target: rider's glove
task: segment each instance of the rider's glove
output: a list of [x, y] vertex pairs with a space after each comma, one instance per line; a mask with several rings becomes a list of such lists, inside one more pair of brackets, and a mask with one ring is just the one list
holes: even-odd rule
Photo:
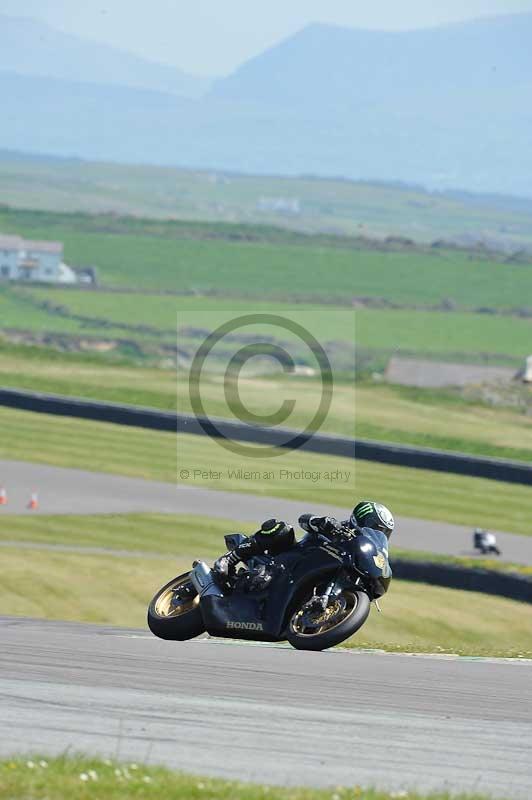
[[338, 532], [341, 526], [334, 518], [326, 516], [327, 517], [319, 517], [309, 514], [305, 514], [299, 517], [299, 523], [303, 530], [316, 534], [319, 533], [329, 535]]
[[340, 529], [340, 525], [336, 519], [332, 517], [326, 516], [325, 517], [315, 518], [312, 521], [313, 526], [315, 526], [320, 533], [327, 535], [338, 533]]

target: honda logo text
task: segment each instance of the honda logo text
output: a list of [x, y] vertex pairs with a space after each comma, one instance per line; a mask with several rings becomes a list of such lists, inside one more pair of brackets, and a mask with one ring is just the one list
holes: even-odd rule
[[226, 626], [229, 629], [249, 630], [256, 631], [263, 631], [263, 623], [248, 622], [234, 621], [229, 621]]

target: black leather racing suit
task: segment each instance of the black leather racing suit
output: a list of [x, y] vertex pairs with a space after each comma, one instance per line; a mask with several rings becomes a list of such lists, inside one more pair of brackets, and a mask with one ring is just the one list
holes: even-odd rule
[[[284, 522], [272, 518], [264, 522], [259, 530], [231, 551], [221, 557], [215, 562], [214, 570], [222, 576], [230, 574], [241, 560], [244, 564], [253, 556], [266, 554], [275, 555], [288, 550], [296, 544], [295, 530]], [[304, 514], [299, 517], [299, 526], [308, 533], [315, 534], [332, 535], [341, 527], [351, 527], [349, 521], [339, 522], [330, 517], [320, 517], [310, 514]]]
[[251, 536], [246, 538], [241, 544], [217, 560], [214, 565], [214, 570], [222, 575], [227, 575], [234, 570], [237, 564], [241, 561], [245, 563], [253, 556], [266, 554], [275, 555], [291, 548], [296, 542], [294, 528], [283, 522], [272, 518], [262, 523], [261, 528]]

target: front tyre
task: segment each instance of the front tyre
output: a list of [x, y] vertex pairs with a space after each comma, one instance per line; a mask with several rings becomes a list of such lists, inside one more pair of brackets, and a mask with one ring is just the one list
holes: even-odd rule
[[352, 590], [343, 590], [341, 594], [334, 598], [325, 609], [313, 606], [311, 601], [303, 604], [294, 612], [290, 619], [287, 632], [287, 639], [295, 649], [320, 651], [339, 644], [344, 641], [360, 629], [368, 617], [370, 609], [370, 601], [368, 596], [365, 592]]
[[204, 632], [205, 628], [199, 605], [199, 597], [190, 580], [190, 573], [186, 573], [175, 578], [159, 590], [152, 600], [148, 609], [147, 620], [149, 628], [157, 637], [168, 640], [184, 641], [196, 637]]

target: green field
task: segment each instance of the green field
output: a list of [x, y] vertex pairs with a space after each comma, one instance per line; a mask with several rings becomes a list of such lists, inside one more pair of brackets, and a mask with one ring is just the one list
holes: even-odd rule
[[[111, 211], [138, 216], [273, 224], [306, 231], [332, 231], [345, 234], [382, 236], [400, 234], [424, 241], [466, 233], [519, 243], [532, 241], [532, 227], [527, 203], [509, 199], [430, 193], [417, 188], [395, 185], [306, 177], [249, 176], [165, 167], [82, 162], [77, 160], [14, 157], [0, 152], [1, 201], [15, 207], [60, 211], [78, 210], [99, 213]], [[263, 198], [299, 198], [301, 211], [297, 215], [260, 210], [259, 201]]]
[[[242, 457], [229, 453], [217, 443], [205, 437], [169, 434], [108, 424], [0, 409], [0, 422], [3, 432], [0, 457], [37, 462], [174, 482], [182, 469], [190, 470], [189, 482], [203, 487], [299, 500], [307, 507], [318, 503], [350, 508], [355, 497], [372, 496], [381, 497], [396, 514], [490, 528], [504, 507], [504, 529], [527, 535], [531, 534], [532, 494], [528, 487], [481, 479], [316, 455], [282, 451], [273, 459]], [[328, 479], [325, 475], [340, 470], [346, 474], [345, 482]], [[302, 470], [310, 474], [300, 477], [292, 475]], [[213, 475], [194, 474], [211, 469]], [[249, 476], [237, 470], [257, 473]]]
[[[30, 757], [18, 757], [0, 761], [0, 800], [89, 800], [129, 800], [134, 797], [140, 800], [167, 798], [171, 800], [255, 800], [390, 800], [404, 795], [354, 787], [319, 790], [308, 788], [287, 788], [253, 785], [174, 772], [164, 768], [106, 759], [102, 760], [81, 755], [50, 758], [34, 754]], [[444, 791], [428, 795], [408, 792], [409, 800], [488, 800], [483, 795], [451, 795]]]
[[[401, 310], [355, 309], [323, 305], [263, 302], [225, 298], [144, 296], [133, 294], [107, 293], [52, 289], [27, 289], [4, 295], [6, 302], [11, 297], [17, 304], [16, 314], [24, 311], [24, 298], [28, 298], [27, 312], [33, 325], [33, 314], [38, 315], [38, 325], [46, 324], [47, 329], [55, 330], [56, 321], [62, 330], [66, 322], [76, 322], [61, 316], [65, 313], [95, 320], [91, 335], [116, 336], [118, 329], [112, 330], [112, 324], [134, 325], [139, 328], [119, 335], [146, 340], [158, 334], [166, 341], [175, 344], [177, 331], [192, 327], [210, 331], [234, 317], [257, 313], [278, 314], [301, 325], [323, 343], [329, 343], [328, 349], [332, 359], [337, 359], [333, 343], [338, 342], [353, 350], [352, 365], [357, 349], [379, 353], [418, 353], [467, 361], [472, 355], [498, 357], [521, 364], [532, 344], [532, 320], [515, 317], [469, 313]], [[280, 341], [290, 339], [285, 330], [269, 326], [258, 326], [249, 330], [270, 334]], [[48, 321], [44, 323], [42, 311], [34, 306], [34, 302], [60, 308], [60, 313], [49, 312]], [[187, 343], [187, 338], [181, 332], [178, 343]], [[151, 332], [141, 330], [141, 326], [152, 328]], [[78, 332], [83, 327], [78, 323]]]
[[[323, 343], [336, 370], [353, 373], [382, 371], [392, 354], [425, 356], [435, 359], [499, 363], [519, 367], [531, 348], [532, 319], [518, 314], [532, 295], [532, 267], [526, 263], [501, 263], [474, 253], [424, 248], [385, 250], [345, 238], [310, 237], [268, 228], [176, 222], [159, 222], [142, 219], [0, 210], [0, 230], [43, 239], [58, 238], [65, 243], [65, 261], [74, 264], [96, 264], [102, 289], [94, 290], [0, 286], [0, 327], [28, 332], [34, 341], [49, 337], [57, 347], [112, 348], [117, 355], [133, 355], [141, 362], [175, 358], [177, 343], [189, 354], [199, 345], [199, 332], [211, 330], [222, 321], [243, 313], [274, 312], [300, 323]], [[287, 336], [281, 330], [267, 330], [281, 345]], [[294, 353], [301, 362], [308, 361], [308, 352], [301, 348]], [[354, 297], [363, 298], [362, 306], [352, 307]], [[179, 296], [164, 296], [163, 291], [183, 293]], [[194, 336], [183, 333], [187, 328], [197, 331]], [[123, 291], [104, 291], [117, 286]]]
[[[57, 334], [67, 339], [72, 336], [83, 337], [90, 339], [95, 337], [124, 338], [124, 333], [122, 329], [111, 326], [87, 326], [75, 320], [51, 314], [27, 302], [22, 294], [5, 285], [0, 285], [0, 329], [15, 329], [19, 331], [27, 331], [38, 336], [44, 334]], [[145, 340], [150, 337], [139, 335], [138, 340]]]
[[485, 307], [501, 309], [523, 306], [531, 295], [532, 271], [529, 264], [501, 263], [465, 252], [438, 250], [402, 252], [364, 249], [348, 240], [291, 239], [260, 228], [245, 230], [202, 225], [184, 227], [178, 222], [155, 223], [147, 220], [117, 219], [112, 216], [92, 217], [79, 214], [58, 214], [0, 210], [0, 230], [5, 233], [17, 233], [31, 238], [58, 239], [64, 242], [66, 263], [96, 265], [102, 284], [152, 290], [195, 291], [216, 290], [226, 294], [239, 294], [258, 298], [267, 296], [285, 299], [307, 297], [344, 301], [353, 296], [378, 297], [404, 304], [434, 305], [449, 297], [462, 309]]

